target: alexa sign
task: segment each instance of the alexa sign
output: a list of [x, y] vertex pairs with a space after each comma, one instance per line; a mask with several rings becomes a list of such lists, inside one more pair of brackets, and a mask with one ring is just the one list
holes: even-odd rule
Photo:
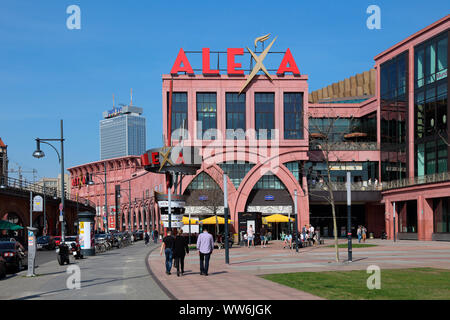
[[[248, 52], [256, 62], [241, 92], [260, 70], [265, 73], [268, 78], [272, 80], [272, 78], [263, 64], [263, 61], [270, 50], [276, 39], [275, 37], [270, 44], [266, 47], [258, 57], [251, 49], [247, 47]], [[244, 55], [244, 48], [227, 48], [227, 74], [235, 76], [238, 75], [244, 75], [244, 70], [238, 69], [242, 67], [241, 63], [236, 62], [236, 57]], [[295, 61], [289, 48], [288, 48], [284, 54], [276, 73], [278, 75], [283, 75], [289, 72], [295, 75], [301, 75]], [[171, 74], [174, 75], [180, 72], [184, 72], [188, 74], [194, 74], [194, 72], [184, 50], [181, 48], [171, 70]], [[217, 70], [211, 69], [210, 62], [210, 48], [202, 48], [202, 73], [205, 75], [219, 75], [221, 71]], [[270, 33], [261, 37], [256, 38], [254, 42], [255, 46], [255, 52], [258, 42], [262, 43], [270, 38]]]

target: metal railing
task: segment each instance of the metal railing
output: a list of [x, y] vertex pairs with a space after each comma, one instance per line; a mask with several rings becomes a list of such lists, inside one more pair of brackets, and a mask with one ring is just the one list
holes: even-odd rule
[[450, 172], [442, 172], [444, 173], [439, 173], [427, 175], [416, 177], [406, 178], [387, 182], [383, 182], [383, 190], [387, 190], [412, 186], [423, 184], [443, 182], [450, 181]]
[[[3, 189], [9, 188], [27, 192], [31, 191], [38, 194], [44, 195], [44, 187], [37, 183], [33, 183], [26, 180], [22, 180], [4, 176], [0, 176], [0, 188]], [[66, 190], [65, 195], [65, 199], [72, 201], [77, 202], [83, 205], [90, 206], [95, 208], [96, 205], [91, 201], [85, 198], [81, 197], [77, 197], [69, 194]], [[61, 191], [51, 187], [45, 187], [45, 196], [52, 196], [55, 198], [61, 198]]]
[[[372, 183], [374, 182], [370, 183], [366, 182], [351, 183], [351, 191], [381, 191], [383, 187], [379, 184]], [[309, 191], [328, 191], [329, 186], [327, 183], [321, 182], [311, 183], [313, 182], [309, 181], [308, 186]], [[347, 186], [346, 182], [332, 182], [331, 187], [333, 191], [347, 191]]]
[[[376, 142], [329, 142], [328, 145], [329, 149], [335, 151], [376, 151], [380, 150], [380, 145]], [[322, 144], [311, 141], [309, 146], [309, 150], [315, 151], [316, 150], [322, 150]]]

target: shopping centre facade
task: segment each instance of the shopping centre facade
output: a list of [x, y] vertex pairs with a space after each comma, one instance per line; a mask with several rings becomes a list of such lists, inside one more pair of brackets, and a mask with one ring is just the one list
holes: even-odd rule
[[[363, 225], [378, 238], [384, 230], [392, 240], [394, 233], [394, 205], [396, 210], [395, 231], [399, 239], [450, 240], [450, 177], [448, 170], [450, 153], [448, 141], [448, 85], [447, 69], [450, 16], [447, 16], [375, 56], [375, 68], [313, 92], [309, 92], [308, 75], [300, 74], [301, 64], [290, 50], [275, 52], [276, 40], [268, 35], [255, 39], [255, 50], [235, 48], [224, 51], [179, 51], [170, 73], [162, 76], [163, 135], [168, 146], [198, 147], [202, 157], [201, 168], [193, 175], [184, 175], [178, 188], [172, 192], [186, 196], [186, 214], [201, 218], [215, 214], [223, 215], [223, 173], [227, 175], [228, 206], [236, 233], [239, 212], [261, 212], [263, 216], [279, 213], [293, 217], [298, 216], [297, 223], [299, 227], [310, 223], [321, 230], [322, 235], [331, 236], [333, 230], [327, 185], [329, 171], [333, 185], [339, 235], [345, 235], [346, 217], [345, 175], [350, 170], [352, 178], [352, 226]], [[77, 166], [69, 169], [76, 187], [71, 191], [98, 203], [100, 216], [104, 202], [104, 184], [100, 180], [94, 188], [79, 182], [81, 177], [106, 171], [108, 206], [114, 205], [117, 212], [119, 228], [153, 229], [161, 227], [154, 191], [166, 192], [164, 175], [145, 171], [142, 157], [125, 157]], [[117, 197], [128, 188], [134, 195]], [[202, 63], [199, 67], [190, 64], [199, 58]], [[248, 70], [243, 63], [250, 60]]]

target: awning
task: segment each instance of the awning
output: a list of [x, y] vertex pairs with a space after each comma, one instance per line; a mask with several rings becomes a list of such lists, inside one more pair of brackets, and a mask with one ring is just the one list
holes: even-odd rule
[[289, 219], [287, 216], [280, 214], [273, 214], [273, 215], [263, 218], [266, 222], [267, 223], [272, 223], [285, 222], [294, 221], [293, 217], [292, 219], [291, 217], [289, 221]]
[[321, 139], [325, 139], [327, 137], [324, 134], [320, 133], [310, 133], [310, 137], [313, 138]]
[[14, 230], [19, 230], [23, 229], [23, 227], [10, 222], [6, 220], [0, 220], [0, 230], [11, 230], [16, 231]]
[[[216, 224], [216, 216], [211, 216], [211, 217], [204, 219], [200, 221], [200, 224]], [[225, 219], [223, 217], [217, 216], [217, 223], [220, 224], [225, 224]], [[228, 225], [229, 224], [233, 223], [233, 221], [229, 219], [228, 221]]]
[[[182, 221], [184, 225], [189, 225], [189, 218], [184, 216], [183, 217]], [[195, 220], [191, 218], [190, 220], [190, 224], [193, 225], [199, 224], [199, 220]]]
[[353, 132], [355, 133], [351, 133], [344, 135], [344, 138], [348, 139], [353, 138], [363, 137], [367, 137], [367, 134], [366, 133], [358, 132]]

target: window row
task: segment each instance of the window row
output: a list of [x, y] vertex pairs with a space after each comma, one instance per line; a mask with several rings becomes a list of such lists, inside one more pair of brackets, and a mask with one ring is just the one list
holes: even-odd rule
[[[217, 129], [217, 93], [213, 92], [196, 92], [196, 119], [199, 123], [197, 129], [197, 138], [206, 140], [215, 139], [214, 129]], [[246, 94], [230, 93], [226, 93], [225, 98], [227, 139], [245, 139], [246, 123]], [[284, 139], [303, 139], [303, 92], [283, 93], [284, 127]], [[255, 103], [254, 107], [255, 129], [257, 135], [257, 139], [273, 139], [272, 130], [275, 129], [275, 93], [255, 93], [254, 99]], [[188, 105], [187, 92], [174, 92], [172, 95], [172, 113], [171, 117], [172, 133], [174, 139], [179, 139], [181, 136], [174, 136], [174, 131], [183, 128], [188, 130]], [[169, 113], [169, 93], [167, 93], [167, 109]]]

